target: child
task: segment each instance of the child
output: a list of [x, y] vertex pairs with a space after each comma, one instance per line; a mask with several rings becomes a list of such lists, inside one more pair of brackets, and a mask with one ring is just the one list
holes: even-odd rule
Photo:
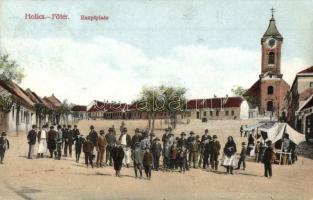
[[137, 174], [138, 170], [140, 174], [140, 178], [142, 178], [142, 153], [140, 145], [140, 142], [138, 142], [135, 144], [135, 148], [132, 153], [132, 156], [131, 156], [133, 160], [134, 164], [134, 168], [136, 179], [138, 176], [138, 172]]
[[172, 147], [171, 146], [170, 156], [171, 160], [170, 163], [170, 169], [172, 170], [176, 169], [177, 163], [176, 165], [177, 161], [177, 151], [178, 153], [177, 147], [177, 143], [174, 143]]
[[147, 148], [143, 156], [143, 164], [148, 181], [149, 180], [151, 179], [151, 175], [152, 161], [153, 160], [152, 153], [151, 153], [149, 148]]
[[181, 173], [185, 173], [187, 164], [187, 151], [185, 147], [183, 145], [183, 147], [179, 149], [178, 154], [179, 163], [180, 171]]
[[6, 137], [6, 133], [4, 132], [2, 132], [0, 139], [0, 164], [3, 164], [3, 160], [5, 155], [5, 152], [8, 148], [9, 150], [9, 142], [7, 138]]
[[243, 163], [243, 170], [245, 170], [246, 166], [245, 162], [247, 151], [246, 145], [245, 142], [242, 142], [242, 151], [241, 149], [240, 157], [238, 165], [237, 170], [239, 170], [241, 166], [241, 163]]
[[115, 146], [112, 150], [112, 156], [114, 164], [114, 168], [116, 172], [116, 176], [119, 177], [120, 177], [120, 173], [123, 163], [124, 155], [124, 151], [121, 145], [120, 141], [116, 141], [116, 145]]
[[88, 169], [88, 164], [90, 164], [93, 169], [93, 142], [91, 141], [89, 135], [88, 137], [87, 135], [86, 140], [83, 144], [83, 151], [85, 154], [85, 163]]

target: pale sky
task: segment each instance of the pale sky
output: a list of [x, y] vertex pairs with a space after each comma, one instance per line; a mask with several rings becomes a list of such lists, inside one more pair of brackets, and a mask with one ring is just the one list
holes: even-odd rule
[[[143, 86], [154, 86], [162, 84], [187, 87], [187, 98], [206, 98], [231, 94], [230, 89], [237, 84], [247, 88], [257, 80], [261, 69], [261, 51], [260, 40], [267, 28], [271, 14], [269, 9], [274, 7], [277, 26], [284, 39], [282, 50], [282, 69], [285, 81], [292, 83], [296, 72], [313, 65], [313, 0], [277, 0], [273, 1], [255, 0], [226, 0], [222, 1], [198, 0], [170, 0], [131, 0], [85, 1], [27, 0], [23, 1], [1, 0], [0, 7], [0, 50], [9, 54], [24, 68], [26, 76], [22, 83], [23, 88], [30, 88], [42, 97], [53, 93], [61, 100], [67, 99], [74, 104], [87, 104], [94, 99], [130, 102], [136, 98]], [[49, 20], [25, 20], [25, 13], [50, 15], [56, 13], [68, 14], [69, 19], [63, 21]], [[80, 21], [80, 15], [104, 15], [110, 18], [106, 21], [100, 22]]]

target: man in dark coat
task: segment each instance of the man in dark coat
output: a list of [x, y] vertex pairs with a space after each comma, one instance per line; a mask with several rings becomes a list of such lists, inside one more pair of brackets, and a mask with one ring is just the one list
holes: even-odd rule
[[154, 170], [158, 171], [159, 169], [159, 163], [160, 157], [162, 153], [162, 147], [160, 143], [160, 139], [158, 137], [156, 138], [155, 138], [152, 144], [152, 147], [151, 148], [153, 156]]
[[203, 144], [203, 169], [207, 169], [205, 168], [209, 167], [210, 152], [212, 148], [211, 147], [211, 137], [209, 137], [202, 142]]
[[50, 130], [48, 131], [47, 138], [47, 144], [50, 155], [50, 158], [53, 158], [53, 152], [55, 151], [56, 147], [56, 135], [58, 133], [54, 130], [54, 126], [50, 126]]
[[113, 128], [109, 128], [108, 131], [108, 132], [105, 136], [106, 139], [108, 144], [106, 148], [106, 163], [107, 165], [109, 161], [109, 165], [112, 166], [112, 158], [111, 153], [113, 148], [114, 148], [116, 140], [116, 135], [114, 133]]
[[0, 139], [0, 164], [3, 164], [3, 160], [5, 155], [6, 150], [10, 149], [9, 148], [9, 141], [6, 137], [6, 133], [4, 132], [2, 132]]
[[220, 153], [221, 146], [218, 140], [217, 141], [217, 136], [215, 135], [213, 135], [213, 140], [211, 141], [210, 148], [211, 146], [210, 154], [210, 158], [211, 168], [217, 170], [218, 170], [218, 157]]
[[94, 160], [95, 157], [95, 153], [94, 148], [95, 148], [97, 144], [98, 134], [95, 130], [93, 125], [90, 126], [90, 131], [89, 133], [90, 139], [93, 144], [93, 149], [92, 156]]
[[202, 134], [201, 141], [201, 142], [206, 141], [204, 140], [208, 139], [209, 135], [210, 137], [209, 133], [209, 130], [207, 129], [206, 128], [203, 136]]
[[88, 169], [89, 163], [93, 169], [93, 154], [92, 156], [94, 146], [92, 141], [91, 140], [89, 135], [88, 137], [87, 135], [86, 140], [83, 145], [83, 151], [85, 155], [85, 163]]
[[179, 138], [177, 146], [179, 147], [177, 148], [182, 148], [183, 147], [187, 148], [188, 142], [187, 144], [186, 133], [184, 132], [181, 133], [181, 138]]
[[140, 134], [140, 132], [138, 128], [136, 128], [135, 131], [135, 133], [131, 140], [131, 146], [132, 150], [134, 150], [136, 146], [137, 143], [141, 141], [142, 137]]
[[71, 125], [68, 125], [67, 129], [65, 129], [64, 133], [66, 134], [64, 135], [63, 136], [65, 144], [64, 149], [64, 156], [67, 157], [67, 151], [69, 151], [69, 155], [71, 158], [72, 154], [72, 147], [74, 139], [74, 135], [72, 130], [71, 129]]
[[147, 148], [143, 156], [143, 166], [145, 170], [145, 174], [146, 174], [148, 180], [152, 179], [151, 178], [151, 172], [152, 162], [153, 158], [149, 148]]
[[239, 170], [241, 166], [241, 162], [243, 165], [243, 169], [244, 171], [246, 167], [245, 158], [246, 160], [247, 150], [246, 143], [244, 142], [242, 142], [242, 148], [240, 154], [240, 156], [238, 164], [237, 170]]
[[119, 141], [117, 141], [115, 146], [112, 150], [112, 156], [114, 164], [114, 168], [116, 172], [116, 176], [120, 177], [120, 171], [122, 167], [123, 163], [124, 155], [124, 151], [122, 147], [121, 146]]
[[85, 141], [84, 137], [83, 136], [79, 134], [76, 138], [75, 141], [75, 154], [76, 162], [79, 163], [79, 161], [82, 149], [83, 144]]
[[72, 131], [73, 132], [73, 136], [74, 140], [76, 140], [80, 134], [80, 132], [78, 128], [77, 129], [77, 125], [74, 125], [74, 127]]
[[32, 125], [32, 130], [29, 131], [27, 136], [29, 147], [28, 155], [28, 159], [32, 159], [32, 156], [34, 152], [34, 148], [36, 143], [37, 136], [37, 132], [36, 128], [37, 129], [36, 125]]
[[272, 177], [272, 164], [274, 160], [273, 158], [274, 156], [274, 152], [272, 147], [272, 143], [271, 140], [268, 140], [266, 143], [267, 146], [264, 152], [263, 158], [264, 168], [264, 176], [270, 178]]

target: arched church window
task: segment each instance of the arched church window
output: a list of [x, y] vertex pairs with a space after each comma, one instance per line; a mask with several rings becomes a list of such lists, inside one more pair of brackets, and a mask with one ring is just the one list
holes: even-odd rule
[[267, 91], [268, 96], [269, 95], [273, 95], [274, 90], [273, 92], [273, 86], [268, 86]]
[[273, 101], [268, 101], [267, 104], [267, 111], [271, 111], [272, 113], [273, 109]]
[[268, 61], [268, 64], [275, 64], [275, 56], [274, 52], [270, 52], [269, 55], [268, 59], [269, 57]]

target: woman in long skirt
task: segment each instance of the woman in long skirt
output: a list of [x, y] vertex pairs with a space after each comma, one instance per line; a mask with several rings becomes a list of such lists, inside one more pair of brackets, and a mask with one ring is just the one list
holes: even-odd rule
[[47, 148], [47, 127], [49, 126], [45, 125], [42, 128], [41, 132], [40, 130], [39, 132], [37, 138], [38, 136], [38, 141], [39, 145], [38, 148], [38, 152], [37, 157], [39, 158], [43, 158], [44, 154], [45, 152], [46, 154]]
[[236, 159], [235, 155], [237, 150], [236, 147], [236, 145], [234, 141], [232, 136], [229, 136], [225, 145], [224, 150], [224, 159], [223, 166], [225, 166], [227, 170], [227, 174], [233, 174], [233, 166], [237, 165], [236, 164]]

